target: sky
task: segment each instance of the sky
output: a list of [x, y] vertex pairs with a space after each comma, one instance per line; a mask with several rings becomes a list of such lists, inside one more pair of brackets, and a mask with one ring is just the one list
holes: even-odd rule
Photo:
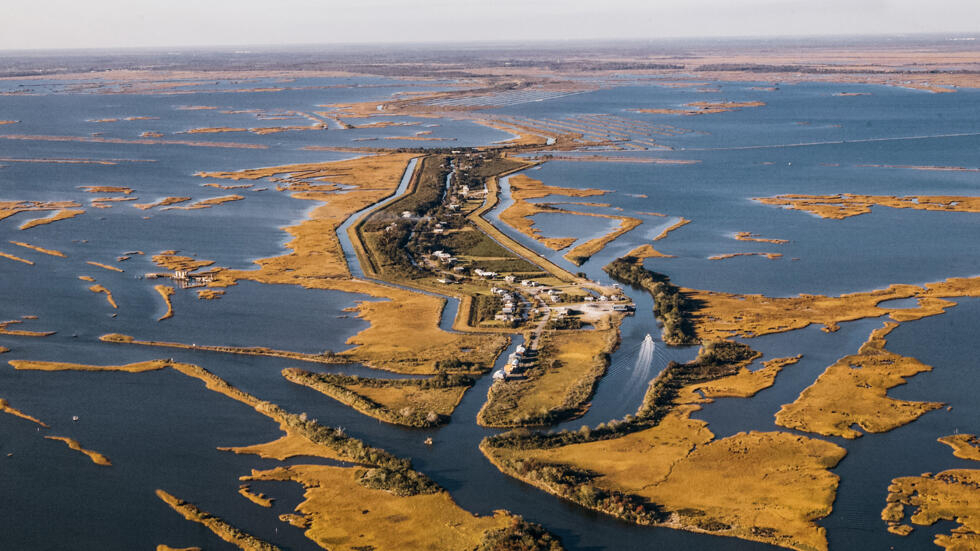
[[31, 49], [224, 46], [360, 43], [424, 43], [439, 42], [619, 39], [656, 39], [682, 37], [733, 37], [939, 33], [980, 36], [980, 0], [388, 0], [5, 0], [0, 15], [0, 50]]

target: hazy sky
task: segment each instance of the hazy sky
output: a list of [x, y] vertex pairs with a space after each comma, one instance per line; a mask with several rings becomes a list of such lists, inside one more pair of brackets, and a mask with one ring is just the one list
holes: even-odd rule
[[427, 42], [503, 40], [630, 38], [664, 38], [673, 37], [925, 33], [980, 33], [980, 0], [401, 0], [5, 0], [0, 15], [0, 49], [78, 48], [390, 42]]

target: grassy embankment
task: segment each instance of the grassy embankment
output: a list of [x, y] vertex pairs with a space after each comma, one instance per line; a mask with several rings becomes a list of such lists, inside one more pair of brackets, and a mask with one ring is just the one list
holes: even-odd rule
[[485, 439], [480, 448], [502, 472], [581, 505], [632, 522], [737, 537], [803, 550], [826, 550], [825, 530], [812, 522], [830, 513], [839, 479], [828, 471], [846, 454], [843, 449], [830, 443], [781, 432], [750, 432], [716, 440], [704, 422], [689, 418], [712, 393], [747, 397], [772, 384], [775, 372], [796, 358], [776, 359], [764, 369], [748, 374], [743, 370], [759, 355], [744, 345], [724, 341], [706, 344], [696, 360], [688, 364], [671, 364], [652, 382], [637, 415], [579, 431], [548, 434], [519, 430]]
[[63, 252], [51, 249], [48, 249], [29, 244], [24, 242], [16, 241], [10, 241], [10, 243], [17, 245], [21, 247], [26, 248], [51, 256], [60, 257], [65, 258], [66, 256]]
[[[580, 244], [566, 253], [565, 258], [578, 266], [600, 251], [608, 244], [620, 236], [642, 224], [642, 220], [632, 217], [597, 213], [579, 212], [558, 207], [552, 202], [531, 202], [530, 200], [556, 195], [571, 197], [587, 197], [607, 194], [607, 190], [567, 188], [546, 185], [523, 174], [518, 174], [510, 177], [509, 182], [513, 204], [500, 213], [500, 219], [518, 231], [554, 250], [563, 250], [575, 242], [576, 238], [545, 238], [534, 225], [533, 216], [543, 213], [557, 213], [580, 216], [588, 216], [619, 220], [618, 228], [604, 235]], [[584, 206], [604, 207], [609, 205], [602, 203], [577, 203]]]
[[426, 379], [382, 379], [309, 372], [293, 368], [283, 369], [283, 376], [289, 381], [309, 387], [354, 408], [362, 413], [389, 423], [413, 427], [424, 428], [436, 426], [446, 422], [466, 391], [475, 382], [472, 377], [461, 374], [442, 374]]
[[196, 506], [172, 495], [163, 490], [157, 489], [155, 494], [175, 511], [179, 513], [186, 519], [200, 524], [208, 529], [221, 539], [245, 551], [280, 551], [279, 547], [259, 539], [237, 528], [220, 518], [200, 509]]

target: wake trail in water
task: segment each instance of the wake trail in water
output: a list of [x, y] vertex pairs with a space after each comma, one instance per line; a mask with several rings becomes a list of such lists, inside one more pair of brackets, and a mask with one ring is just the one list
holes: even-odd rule
[[654, 356], [656, 349], [656, 344], [648, 333], [642, 342], [632, 374], [626, 386], [626, 391], [631, 392], [638, 388], [643, 389], [651, 377]]

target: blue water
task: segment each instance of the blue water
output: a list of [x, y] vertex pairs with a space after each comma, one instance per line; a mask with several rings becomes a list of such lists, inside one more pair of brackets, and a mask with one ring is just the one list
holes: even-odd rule
[[[0, 221], [0, 250], [36, 262], [30, 266], [0, 258], [0, 321], [38, 315], [15, 328], [58, 331], [49, 338], [0, 337], [10, 352], [0, 357], [0, 398], [52, 424], [51, 434], [71, 436], [112, 458], [114, 467], [100, 468], [58, 442], [42, 440], [31, 423], [0, 414], [0, 449], [6, 465], [0, 484], [6, 505], [0, 519], [0, 548], [57, 549], [70, 540], [80, 548], [131, 549], [166, 545], [232, 548], [170, 510], [152, 494], [160, 487], [286, 549], [313, 549], [300, 531], [275, 519], [302, 500], [297, 485], [255, 484], [256, 489], [279, 499], [270, 511], [237, 496], [238, 476], [277, 463], [217, 451], [215, 447], [267, 441], [280, 434], [273, 423], [245, 406], [203, 389], [199, 382], [169, 371], [140, 374], [43, 373], [14, 371], [5, 361], [25, 359], [114, 364], [166, 357], [201, 365], [246, 391], [406, 457], [449, 491], [461, 506], [483, 515], [503, 507], [547, 526], [571, 549], [768, 549], [763, 545], [678, 531], [637, 527], [583, 510], [500, 474], [475, 448], [482, 437], [497, 432], [474, 424], [491, 380], [484, 378], [465, 396], [449, 425], [436, 430], [410, 430], [380, 423], [280, 376], [285, 367], [383, 377], [398, 376], [355, 365], [334, 366], [258, 357], [100, 343], [97, 337], [113, 331], [147, 339], [230, 346], [255, 345], [306, 352], [338, 351], [367, 324], [344, 310], [369, 296], [242, 282], [217, 301], [200, 301], [193, 290], [177, 289], [174, 318], [158, 322], [164, 304], [143, 274], [157, 270], [148, 257], [167, 249], [232, 268], [253, 269], [255, 260], [281, 254], [289, 236], [281, 229], [302, 220], [315, 205], [276, 191], [273, 182], [256, 181], [268, 191], [212, 189], [194, 173], [348, 158], [357, 154], [303, 150], [308, 146], [452, 147], [492, 143], [510, 135], [460, 120], [384, 117], [417, 125], [382, 128], [277, 133], [177, 134], [193, 127], [308, 125], [308, 119], [262, 120], [252, 113], [226, 114], [221, 110], [318, 111], [323, 104], [386, 100], [393, 93], [449, 84], [362, 78], [208, 83], [197, 93], [145, 95], [72, 91], [57, 81], [3, 82], [2, 91], [28, 84], [40, 95], [0, 98], [0, 118], [22, 122], [0, 127], [0, 159], [115, 159], [115, 165], [0, 162], [0, 200], [76, 200], [88, 211], [74, 219], [20, 231], [21, 222], [46, 213], [23, 213]], [[646, 242], [675, 257], [648, 259], [646, 265], [685, 287], [783, 296], [806, 292], [835, 294], [980, 274], [976, 245], [980, 216], [877, 208], [868, 214], [837, 221], [759, 204], [751, 198], [788, 193], [977, 195], [980, 172], [925, 172], [863, 165], [932, 165], [978, 167], [977, 91], [937, 94], [878, 86], [827, 84], [782, 85], [774, 92], [751, 89], [767, 83], [711, 83], [715, 93], [638, 81], [634, 84], [497, 109], [490, 114], [557, 120], [599, 112], [668, 129], [654, 140], [673, 149], [614, 153], [622, 156], [699, 160], [699, 164], [671, 165], [551, 161], [528, 174], [551, 185], [612, 190], [607, 195], [575, 200], [609, 203], [611, 207], [562, 206], [571, 210], [640, 217], [645, 224], [614, 241], [581, 267], [502, 225], [511, 236], [562, 266], [608, 282], [601, 266]], [[954, 431], [976, 432], [980, 412], [971, 392], [978, 385], [973, 334], [980, 314], [980, 301], [960, 300], [944, 315], [903, 324], [890, 335], [888, 348], [936, 367], [889, 393], [904, 399], [943, 401], [953, 405], [889, 433], [836, 442], [848, 449], [848, 457], [833, 471], [843, 478], [834, 514], [823, 521], [833, 548], [927, 548], [935, 530], [921, 529], [907, 539], [887, 534], [878, 516], [890, 478], [967, 465], [934, 439]], [[844, 323], [836, 334], [813, 328], [745, 340], [766, 358], [805, 355], [753, 399], [718, 399], [697, 414], [719, 438], [747, 430], [778, 430], [772, 416], [838, 358], [853, 353], [883, 319]], [[622, 340], [585, 416], [557, 427], [576, 429], [633, 413], [642, 398], [642, 385], [633, 385], [639, 345], [646, 334], [659, 335], [649, 295], [627, 289], [638, 309], [622, 326]], [[141, 204], [169, 196], [192, 196], [194, 201], [234, 193], [246, 198], [201, 211], [141, 211], [122, 202], [104, 210], [90, 207], [83, 185], [130, 186]], [[264, 149], [11, 140], [2, 135], [23, 134], [137, 139], [145, 130], [163, 133], [164, 139], [265, 145]], [[616, 222], [592, 217], [546, 214], [534, 217], [544, 235], [588, 240], [602, 234]], [[705, 116], [647, 115], [629, 109], [670, 108], [700, 101], [766, 101], [767, 106]], [[658, 345], [646, 378], [653, 378], [669, 360], [686, 361], [696, 350]], [[112, 291], [120, 309], [113, 308], [77, 276], [89, 275]], [[421, 130], [455, 141], [351, 140], [413, 135]], [[12, 239], [63, 251], [68, 258], [54, 258], [8, 243]], [[781, 252], [776, 261], [755, 256], [709, 261], [708, 256], [740, 252]], [[784, 245], [735, 241], [739, 231], [790, 241]], [[95, 124], [88, 119], [149, 115], [158, 119]], [[682, 217], [693, 221], [658, 242], [652, 238]], [[286, 86], [282, 92], [231, 92], [261, 86]], [[148, 254], [117, 263], [116, 256], [135, 249]], [[457, 304], [450, 301], [441, 324], [448, 329]], [[89, 260], [120, 266], [124, 274], [86, 264]], [[211, 105], [216, 110], [180, 111], [181, 105]], [[489, 219], [510, 203], [506, 178], [502, 202]], [[843, 91], [872, 95], [836, 97]]]

